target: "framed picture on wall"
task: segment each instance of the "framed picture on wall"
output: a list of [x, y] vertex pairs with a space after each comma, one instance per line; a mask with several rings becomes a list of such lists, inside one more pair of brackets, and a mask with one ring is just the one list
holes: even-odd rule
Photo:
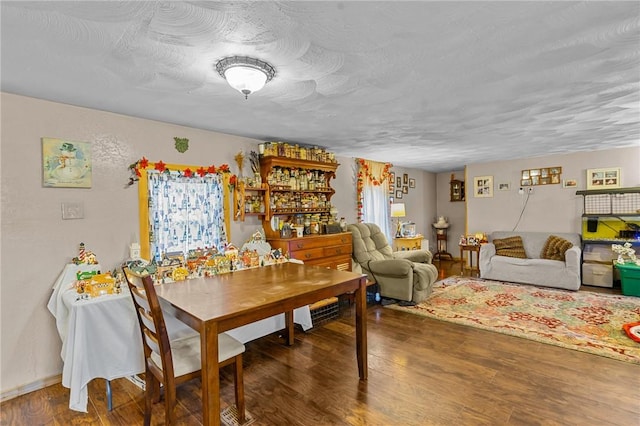
[[403, 193], [401, 189], [399, 189], [395, 191], [395, 198], [398, 199], [402, 199], [403, 197]]
[[587, 169], [587, 190], [617, 188], [621, 187], [621, 168], [603, 168], [599, 169]]
[[493, 197], [493, 176], [482, 176], [473, 178], [474, 188], [474, 197]]
[[402, 179], [399, 175], [396, 179], [396, 187], [401, 187], [402, 185]]
[[415, 180], [414, 178], [410, 178], [409, 181], [409, 188], [415, 188], [416, 184]]
[[43, 176], [43, 187], [50, 187], [81, 188], [92, 188], [92, 159], [91, 144], [87, 142], [72, 141], [54, 138], [42, 137], [42, 144]]

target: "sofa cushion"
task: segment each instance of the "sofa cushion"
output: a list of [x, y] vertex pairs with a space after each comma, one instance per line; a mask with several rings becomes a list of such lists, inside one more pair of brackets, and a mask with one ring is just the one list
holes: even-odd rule
[[554, 235], [550, 235], [547, 239], [543, 248], [540, 255], [542, 259], [554, 260], [565, 261], [565, 252], [574, 245], [573, 243], [563, 238]]
[[496, 250], [496, 255], [517, 258], [526, 259], [527, 257], [524, 247], [522, 239], [519, 235], [501, 239], [495, 239], [492, 241], [495, 246]]

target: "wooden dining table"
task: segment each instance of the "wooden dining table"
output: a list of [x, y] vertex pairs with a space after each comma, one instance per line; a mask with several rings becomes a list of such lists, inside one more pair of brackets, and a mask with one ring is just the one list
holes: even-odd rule
[[278, 314], [285, 313], [286, 339], [289, 346], [294, 343], [292, 310], [329, 297], [354, 292], [356, 312], [355, 318], [357, 363], [360, 380], [367, 380], [366, 280], [366, 275], [294, 263], [283, 263], [252, 269], [237, 271], [231, 273], [161, 285], [157, 289], [158, 296], [169, 304], [162, 304], [173, 315], [199, 332], [201, 341], [203, 421], [205, 425], [220, 425], [220, 415], [218, 348], [218, 334], [234, 328]]

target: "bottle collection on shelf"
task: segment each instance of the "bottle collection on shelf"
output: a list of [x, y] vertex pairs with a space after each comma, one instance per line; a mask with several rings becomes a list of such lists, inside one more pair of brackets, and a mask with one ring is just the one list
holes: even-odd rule
[[278, 167], [274, 167], [267, 177], [267, 181], [272, 190], [308, 191], [328, 192], [332, 192], [331, 188], [327, 186], [325, 173], [317, 170], [309, 170], [292, 168]]
[[335, 154], [327, 151], [323, 148], [315, 147], [301, 146], [297, 144], [292, 145], [287, 143], [273, 141], [275, 142], [267, 142], [259, 145], [260, 154], [266, 157], [272, 156], [327, 163], [336, 163]]

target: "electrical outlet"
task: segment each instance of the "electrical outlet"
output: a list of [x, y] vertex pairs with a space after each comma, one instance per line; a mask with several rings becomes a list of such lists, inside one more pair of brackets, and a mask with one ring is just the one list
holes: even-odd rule
[[520, 187], [518, 191], [519, 196], [520, 195], [524, 195], [525, 193], [524, 188]]
[[62, 220], [77, 219], [84, 219], [84, 206], [82, 202], [62, 202]]

